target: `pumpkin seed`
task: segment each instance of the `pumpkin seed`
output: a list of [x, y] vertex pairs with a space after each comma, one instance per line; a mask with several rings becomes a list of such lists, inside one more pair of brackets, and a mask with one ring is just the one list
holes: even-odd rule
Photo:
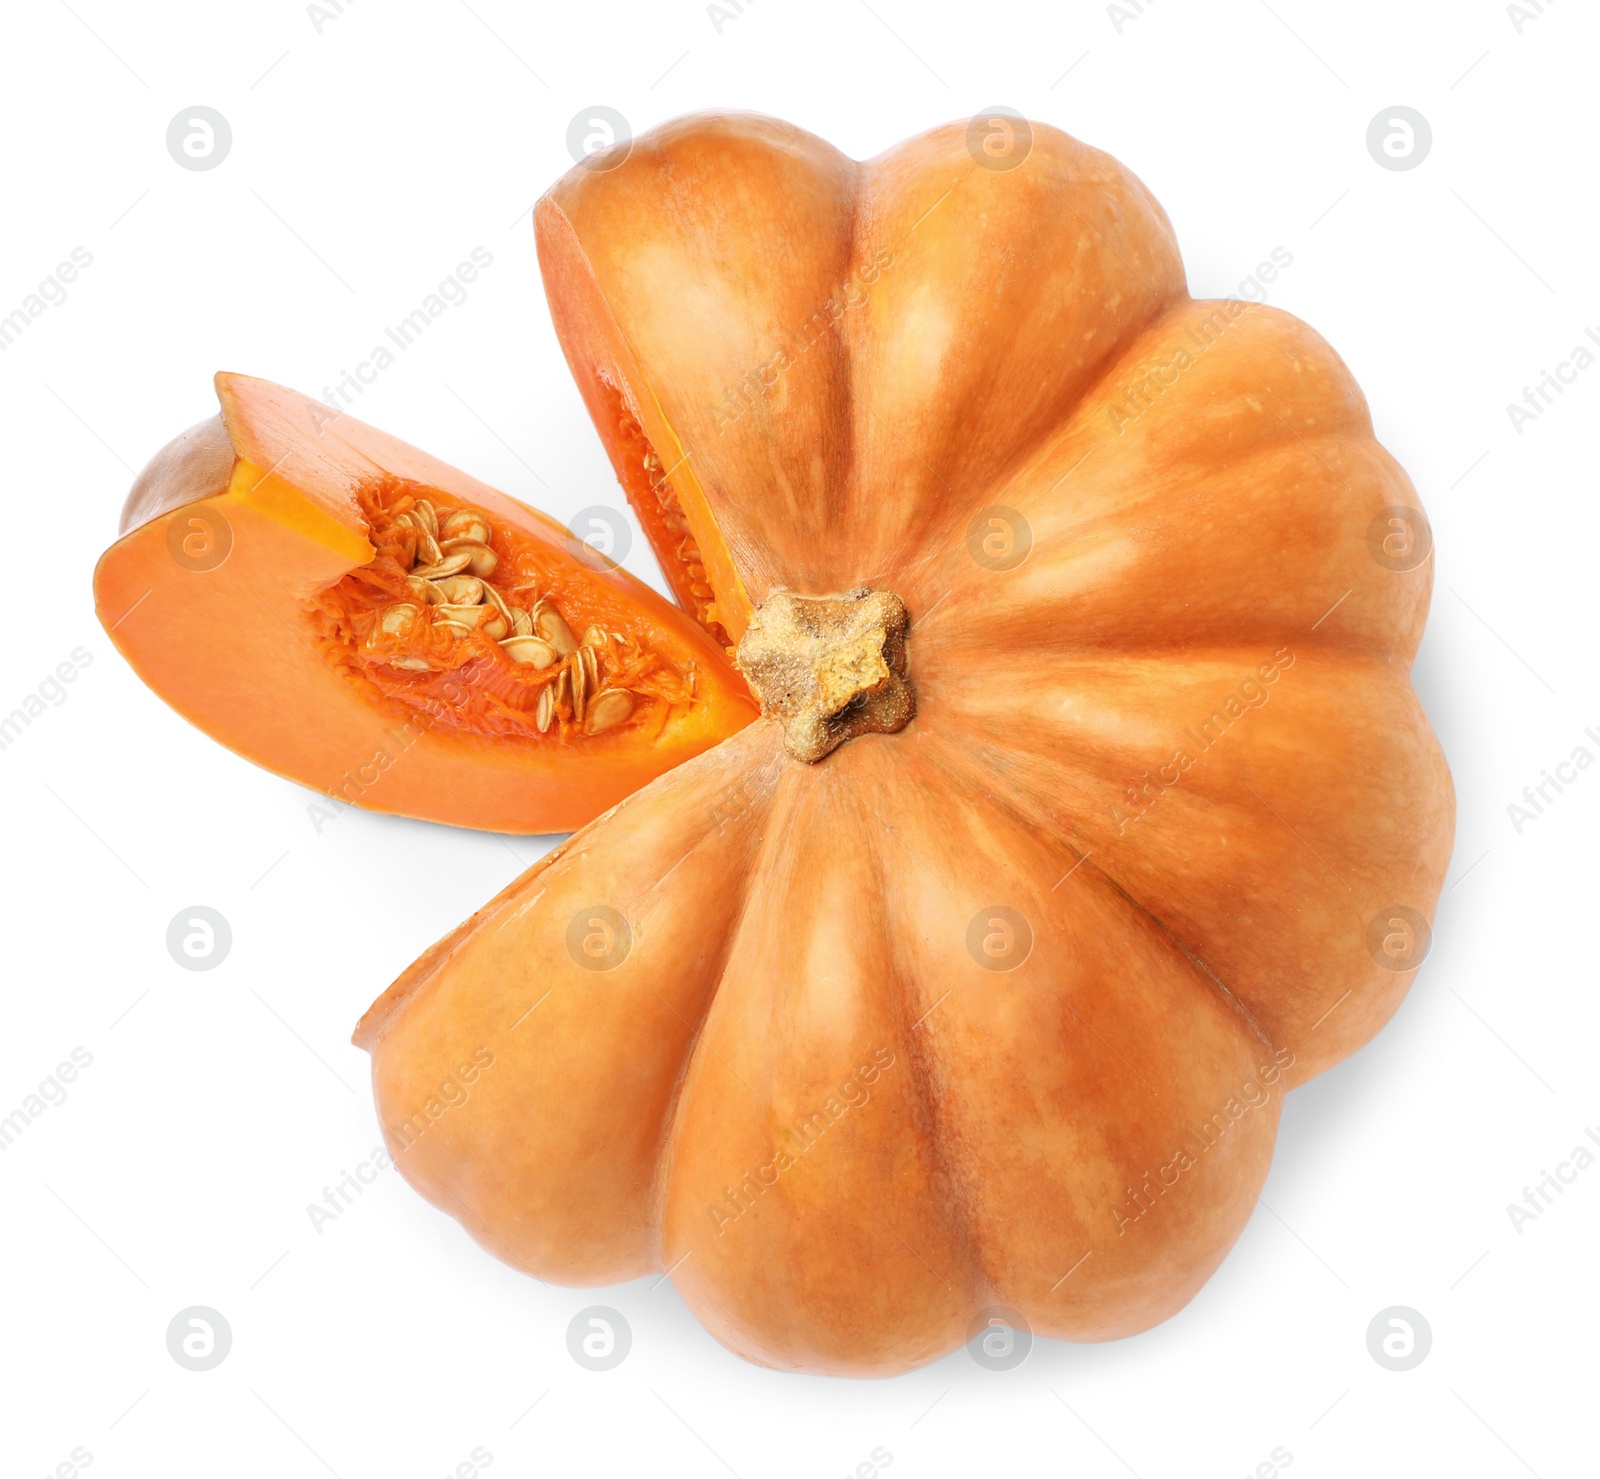
[[516, 664], [533, 666], [537, 671], [549, 668], [557, 659], [556, 651], [547, 643], [538, 637], [524, 635], [514, 635], [503, 639], [500, 643], [501, 647]]
[[419, 499], [414, 505], [411, 511], [414, 520], [419, 528], [431, 538], [436, 539], [438, 534], [438, 524], [436, 514], [432, 504], [428, 500]]
[[597, 691], [600, 685], [598, 653], [594, 646], [584, 645], [575, 656], [584, 669], [587, 689], [591, 692]]
[[533, 623], [530, 614], [521, 608], [511, 608], [510, 612], [513, 634], [517, 636], [529, 636], [533, 634]]
[[428, 671], [431, 665], [426, 659], [410, 656], [400, 655], [385, 659], [389, 667], [410, 671]]
[[553, 685], [546, 685], [540, 692], [536, 707], [535, 716], [537, 728], [541, 734], [547, 732], [554, 717]]
[[468, 606], [481, 604], [485, 600], [488, 588], [476, 577], [464, 575], [440, 577], [434, 588], [442, 594], [444, 604]]
[[444, 622], [468, 630], [477, 629], [496, 639], [506, 637], [510, 626], [495, 607], [481, 604], [471, 605], [442, 604], [436, 609], [434, 619], [436, 627]]
[[434, 538], [426, 530], [422, 530], [418, 533], [416, 558], [426, 564], [437, 563], [442, 557], [441, 549]]
[[585, 711], [585, 698], [587, 691], [587, 672], [580, 654], [575, 653], [567, 657], [575, 721], [583, 723]]
[[455, 637], [465, 637], [469, 635], [472, 629], [463, 623], [453, 620], [436, 618], [433, 624], [434, 631], [441, 631]]
[[487, 518], [476, 510], [465, 508], [452, 511], [440, 526], [440, 535], [446, 539], [463, 538], [485, 544], [489, 543], [491, 532]]
[[467, 569], [470, 562], [470, 555], [463, 553], [454, 553], [443, 557], [432, 565], [419, 567], [412, 572], [415, 576], [427, 580], [434, 580], [447, 576], [456, 575]]
[[482, 578], [492, 575], [498, 564], [498, 558], [488, 545], [475, 540], [455, 538], [446, 541], [438, 547], [448, 556], [467, 556], [467, 568], [472, 575]]
[[469, 628], [476, 628], [493, 609], [480, 604], [465, 604], [443, 603], [434, 611], [435, 621], [444, 620], [455, 621]]
[[627, 689], [605, 689], [598, 693], [590, 704], [585, 729], [587, 734], [596, 734], [616, 727], [630, 716], [634, 707], [634, 697]]
[[563, 658], [576, 651], [578, 645], [567, 622], [557, 611], [541, 602], [535, 612], [534, 621], [537, 632], [548, 641]]
[[510, 626], [514, 626], [512, 610], [501, 592], [491, 584], [484, 583], [482, 587], [484, 599], [494, 605]]
[[582, 639], [582, 646], [586, 648], [604, 648], [609, 639], [607, 633], [597, 625], [591, 624], [585, 629]]
[[380, 617], [379, 626], [384, 633], [391, 635], [403, 635], [414, 626], [419, 609], [411, 603], [396, 603], [384, 609]]
[[436, 603], [441, 599], [437, 585], [414, 575], [408, 575], [406, 582], [407, 594], [419, 605]]

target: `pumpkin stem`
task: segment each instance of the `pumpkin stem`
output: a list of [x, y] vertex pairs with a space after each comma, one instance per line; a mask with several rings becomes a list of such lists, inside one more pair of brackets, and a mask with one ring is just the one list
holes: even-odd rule
[[915, 714], [915, 695], [906, 677], [906, 634], [909, 621], [904, 604], [891, 592], [861, 587], [842, 596], [814, 597], [778, 592], [757, 608], [737, 649], [738, 664], [767, 717], [782, 726], [789, 753], [806, 762], [817, 762], [846, 740], [867, 732], [892, 733], [901, 730]]

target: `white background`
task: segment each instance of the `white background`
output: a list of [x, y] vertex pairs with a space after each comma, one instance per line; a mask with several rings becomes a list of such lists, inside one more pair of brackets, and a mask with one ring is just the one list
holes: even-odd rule
[[[897, 1474], [1241, 1475], [1286, 1449], [1295, 1476], [1594, 1474], [1599, 1165], [1518, 1232], [1505, 1208], [1600, 1126], [1593, 918], [1596, 769], [1517, 834], [1506, 808], [1600, 724], [1594, 653], [1597, 365], [1519, 435], [1504, 409], [1596, 326], [1596, 14], [1573, 0], [1521, 25], [1490, 1], [1152, 0], [1119, 23], [1098, 3], [959, 6], [877, 0], [758, 0], [718, 25], [692, 0], [565, 7], [539, 18], [511, 0], [360, 0], [320, 25], [298, 4], [10, 0], [3, 19], [1, 316], [81, 246], [93, 264], [0, 355], [11, 601], [0, 669], [0, 712], [20, 704], [78, 646], [93, 660], [0, 757], [7, 831], [0, 1117], [81, 1045], [94, 1063], [0, 1154], [0, 1474], [43, 1476], [81, 1446], [99, 1475], [446, 1476], [480, 1447], [498, 1472], [845, 1475], [881, 1446]], [[1430, 959], [1399, 1016], [1368, 1049], [1290, 1097], [1264, 1202], [1220, 1273], [1175, 1320], [1106, 1347], [1041, 1343], [1015, 1372], [983, 1371], [964, 1351], [897, 1380], [860, 1382], [780, 1375], [744, 1364], [704, 1334], [667, 1282], [593, 1291], [547, 1288], [500, 1265], [390, 1173], [318, 1233], [305, 1208], [379, 1143], [353, 1021], [399, 971], [548, 846], [347, 812], [317, 832], [306, 792], [251, 767], [178, 720], [130, 674], [93, 618], [89, 581], [133, 472], [173, 433], [212, 412], [211, 371], [237, 369], [320, 394], [479, 245], [495, 259], [470, 293], [368, 389], [355, 412], [559, 516], [620, 497], [559, 354], [537, 277], [528, 206], [568, 166], [568, 121], [597, 103], [620, 109], [636, 130], [706, 106], [773, 112], [866, 157], [923, 128], [1003, 103], [1112, 151], [1148, 182], [1175, 222], [1196, 295], [1227, 295], [1277, 246], [1294, 254], [1270, 300], [1312, 322], [1347, 359], [1431, 513], [1437, 543], [1434, 611], [1414, 674], [1459, 788], [1458, 844]], [[179, 970], [164, 946], [169, 919], [200, 902], [231, 921], [232, 953], [210, 973]], [[629, 1359], [599, 1375], [567, 1356], [567, 1322], [594, 1302], [620, 1309], [634, 1330]], [[1395, 103], [1421, 110], [1435, 137], [1422, 167], [1392, 173], [1367, 154], [1368, 121]], [[200, 103], [230, 120], [232, 153], [210, 172], [180, 170], [164, 147], [169, 120]], [[223, 1312], [234, 1347], [214, 1371], [188, 1372], [167, 1355], [167, 1322], [190, 1304]], [[1396, 1374], [1368, 1355], [1367, 1324], [1391, 1304], [1422, 1312], [1434, 1342], [1421, 1366]], [[657, 581], [641, 539], [628, 565]]]

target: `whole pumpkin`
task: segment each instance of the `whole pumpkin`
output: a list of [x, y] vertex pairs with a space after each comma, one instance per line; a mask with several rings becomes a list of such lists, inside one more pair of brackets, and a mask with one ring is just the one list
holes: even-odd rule
[[860, 164], [797, 129], [758, 117], [680, 121], [566, 176], [536, 209], [539, 250], [555, 324], [590, 411], [665, 565], [709, 630], [732, 644], [767, 717], [658, 779], [574, 836], [415, 964], [362, 1020], [384, 1132], [407, 1179], [504, 1260], [564, 1284], [612, 1283], [664, 1268], [716, 1338], [758, 1363], [821, 1372], [886, 1375], [941, 1356], [995, 1320], [1076, 1341], [1126, 1336], [1180, 1310], [1240, 1235], [1268, 1169], [1283, 1091], [1346, 1057], [1394, 1013], [1422, 957], [1453, 834], [1451, 778], [1408, 679], [1431, 594], [1430, 538], [1410, 480], [1376, 441], [1364, 400], [1338, 356], [1302, 322], [1262, 305], [1191, 301], [1170, 224], [1149, 192], [1113, 159], [1040, 124], [993, 138], [951, 125]]

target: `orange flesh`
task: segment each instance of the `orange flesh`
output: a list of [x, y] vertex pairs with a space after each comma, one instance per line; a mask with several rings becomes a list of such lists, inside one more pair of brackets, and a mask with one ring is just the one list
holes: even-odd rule
[[[722, 622], [704, 557], [672, 479], [684, 477], [685, 468], [665, 463], [630, 410], [624, 392], [604, 372], [596, 376], [608, 413], [611, 435], [606, 438], [621, 483], [638, 516], [680, 605], [694, 616], [711, 637], [733, 657], [734, 644]], [[713, 546], [726, 558], [718, 536]]]
[[[593, 696], [603, 691], [625, 691], [632, 699], [631, 713], [610, 728], [660, 728], [672, 707], [693, 704], [694, 665], [685, 674], [639, 639], [639, 623], [620, 607], [598, 612], [593, 592], [581, 590], [570, 571], [556, 570], [534, 542], [437, 489], [392, 477], [356, 492], [376, 556], [317, 594], [309, 608], [313, 631], [323, 655], [376, 703], [406, 713], [421, 713], [448, 728], [482, 736], [556, 745], [583, 738], [594, 718]], [[435, 526], [443, 526], [453, 513], [486, 527], [495, 567], [484, 577], [454, 576], [492, 589], [466, 609], [479, 623], [463, 635], [415, 569], [429, 568], [415, 516], [420, 502], [434, 511]], [[555, 611], [594, 651], [591, 659], [574, 656], [543, 667], [516, 661], [501, 640], [514, 635], [499, 607], [527, 614], [530, 630], [539, 611]], [[592, 679], [575, 686], [570, 665], [590, 661]], [[553, 701], [540, 724], [540, 696], [549, 687]], [[573, 625], [580, 610], [591, 616], [585, 625]]]

